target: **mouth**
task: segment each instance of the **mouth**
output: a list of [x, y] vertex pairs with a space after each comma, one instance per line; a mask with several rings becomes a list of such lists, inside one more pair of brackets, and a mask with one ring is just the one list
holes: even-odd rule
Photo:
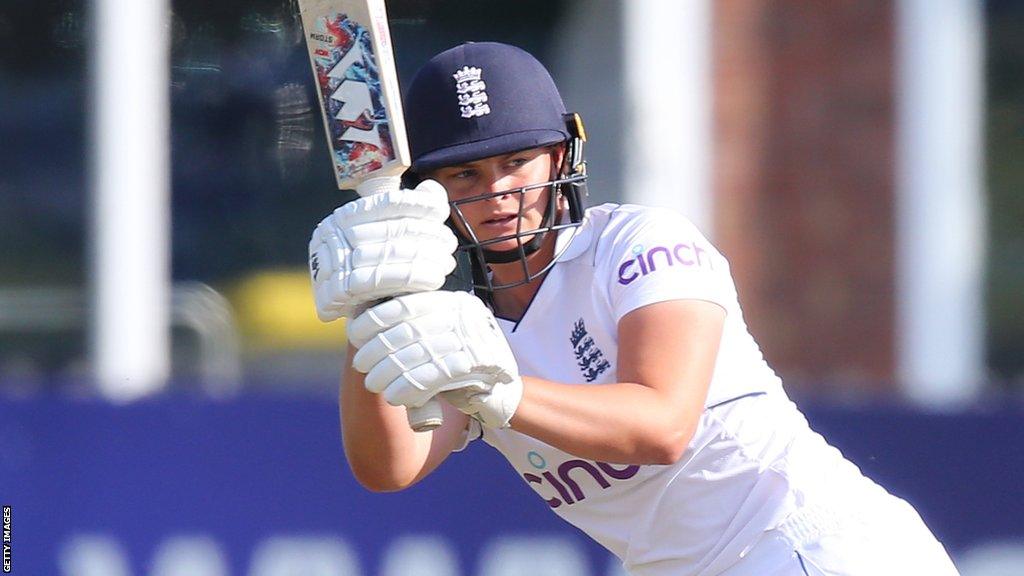
[[516, 220], [519, 215], [515, 213], [510, 214], [499, 214], [487, 219], [481, 223], [485, 226], [490, 226], [503, 227]]

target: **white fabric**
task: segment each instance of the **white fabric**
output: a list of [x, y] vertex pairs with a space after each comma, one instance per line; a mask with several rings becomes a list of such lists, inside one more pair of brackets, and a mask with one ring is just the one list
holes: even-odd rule
[[[507, 428], [523, 396], [523, 382], [518, 376], [506, 382], [497, 382], [493, 386], [481, 390], [471, 386], [467, 386], [444, 392], [440, 395], [453, 406], [471, 417], [475, 423], [491, 428]], [[463, 447], [470, 441], [468, 437]]]
[[789, 540], [777, 530], [770, 530], [765, 532], [743, 558], [735, 565], [722, 572], [720, 576], [821, 576], [820, 572], [814, 570], [813, 566], [809, 566], [794, 548]]
[[353, 368], [365, 374], [365, 386], [370, 392], [379, 393], [389, 404], [420, 407], [439, 392], [448, 392], [446, 399], [461, 410], [480, 419], [486, 426], [506, 427], [522, 397], [522, 385], [515, 359], [490, 310], [474, 295], [464, 292], [435, 291], [399, 296], [369, 309], [349, 323], [349, 338], [358, 349], [353, 359]]
[[[698, 299], [714, 302], [728, 311], [720, 348], [705, 407], [692, 440], [680, 461], [668, 466], [630, 466], [583, 460], [510, 429], [481, 429], [484, 440], [502, 452], [524, 480], [558, 514], [616, 554], [632, 574], [644, 576], [719, 575], [742, 559], [767, 530], [787, 526], [794, 546], [809, 546], [855, 522], [862, 510], [870, 509], [877, 524], [901, 516], [904, 504], [861, 475], [858, 469], [814, 432], [783, 391], [780, 380], [767, 364], [745, 326], [727, 261], [688, 220], [671, 211], [607, 204], [589, 209], [582, 228], [573, 232], [570, 246], [548, 274], [523, 318], [517, 323], [499, 319], [523, 374], [562, 382], [600, 384], [616, 381], [617, 323], [623, 316], [642, 306], [674, 299]], [[828, 545], [822, 556], [836, 555], [837, 565], [856, 561], [845, 553], [870, 554], [871, 546], [844, 548]], [[907, 538], [935, 542], [923, 523], [903, 523]], [[931, 552], [942, 557], [941, 546]]]
[[309, 264], [318, 317], [325, 322], [356, 315], [365, 304], [393, 295], [438, 289], [444, 282], [445, 276], [455, 268], [454, 252], [458, 243], [453, 233], [444, 223], [450, 213], [445, 190], [436, 181], [428, 180], [411, 190], [401, 189], [361, 198], [341, 206], [319, 224], [314, 231], [309, 246]]

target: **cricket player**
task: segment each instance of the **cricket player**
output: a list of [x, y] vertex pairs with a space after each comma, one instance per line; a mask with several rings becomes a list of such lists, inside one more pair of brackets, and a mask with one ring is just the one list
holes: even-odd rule
[[[500, 43], [468, 43], [438, 54], [419, 70], [408, 89], [405, 104], [413, 161], [406, 188], [359, 200], [336, 210], [317, 227], [309, 251], [323, 254], [313, 281], [318, 312], [325, 321], [347, 315], [350, 348], [339, 395], [344, 447], [353, 474], [370, 490], [395, 491], [415, 484], [470, 441], [481, 439], [501, 452], [549, 508], [614, 553], [637, 576], [817, 576], [956, 575], [955, 566], [914, 509], [867, 478], [813, 430], [791, 401], [746, 328], [727, 261], [687, 218], [668, 210], [610, 203], [586, 209], [582, 125], [566, 109], [549, 73], [528, 52]], [[441, 398], [445, 423], [430, 433], [413, 433], [405, 410]], [[469, 253], [476, 293], [436, 290], [455, 267], [455, 250]]]

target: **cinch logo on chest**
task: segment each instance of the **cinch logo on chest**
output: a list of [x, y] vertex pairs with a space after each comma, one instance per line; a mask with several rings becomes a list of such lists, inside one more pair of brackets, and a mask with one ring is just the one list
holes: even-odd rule
[[[613, 481], [627, 480], [635, 476], [640, 469], [640, 465], [629, 465], [618, 467], [599, 461], [592, 462], [578, 459], [573, 459], [563, 462], [553, 469], [549, 469], [546, 460], [538, 452], [532, 451], [526, 455], [531, 466], [538, 470], [539, 474], [524, 473], [523, 477], [528, 483], [551, 487], [557, 492], [558, 497], [547, 498], [546, 501], [551, 508], [557, 508], [563, 504], [572, 505], [587, 498], [584, 488], [592, 489], [595, 485], [604, 490], [610, 488]], [[585, 482], [581, 487], [580, 481]], [[539, 492], [539, 487], [534, 487]]]
[[587, 382], [592, 382], [602, 373], [610, 368], [610, 364], [587, 331], [585, 327], [583, 318], [579, 318], [574, 326], [570, 339], [577, 361], [578, 366]]
[[[657, 246], [645, 251], [643, 245], [635, 245], [632, 250], [634, 257], [623, 262], [618, 269], [618, 282], [623, 285], [627, 285], [640, 277], [655, 272], [657, 268], [656, 254], [662, 254], [662, 260], [670, 267], [677, 263], [687, 267], [693, 266], [713, 268], [713, 264], [706, 250], [695, 244], [680, 243], [671, 248], [664, 246]], [[639, 268], [638, 272], [633, 266]]]

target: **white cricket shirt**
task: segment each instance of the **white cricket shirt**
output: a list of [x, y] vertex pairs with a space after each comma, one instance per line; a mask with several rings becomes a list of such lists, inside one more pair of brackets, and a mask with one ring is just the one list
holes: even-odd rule
[[[858, 490], [879, 490], [813, 432], [782, 390], [781, 381], [766, 363], [744, 322], [727, 261], [690, 222], [673, 211], [628, 205], [606, 204], [588, 209], [582, 227], [561, 232], [559, 262], [548, 273], [520, 323], [498, 319], [523, 374], [560, 382], [602, 384], [616, 381], [617, 322], [630, 311], [649, 304], [676, 299], [699, 299], [719, 304], [727, 313], [720, 349], [703, 414], [685, 455], [674, 465], [622, 465], [583, 460], [511, 429], [482, 429], [483, 439], [503, 453], [522, 478], [555, 512], [616, 554], [634, 575], [714, 574], [731, 564], [766, 530], [780, 525], [798, 507], [817, 500], [832, 501], [831, 490], [842, 489], [844, 497], [856, 502]], [[791, 532], [807, 531], [827, 522], [797, 522]], [[470, 437], [481, 435], [474, 420]]]

